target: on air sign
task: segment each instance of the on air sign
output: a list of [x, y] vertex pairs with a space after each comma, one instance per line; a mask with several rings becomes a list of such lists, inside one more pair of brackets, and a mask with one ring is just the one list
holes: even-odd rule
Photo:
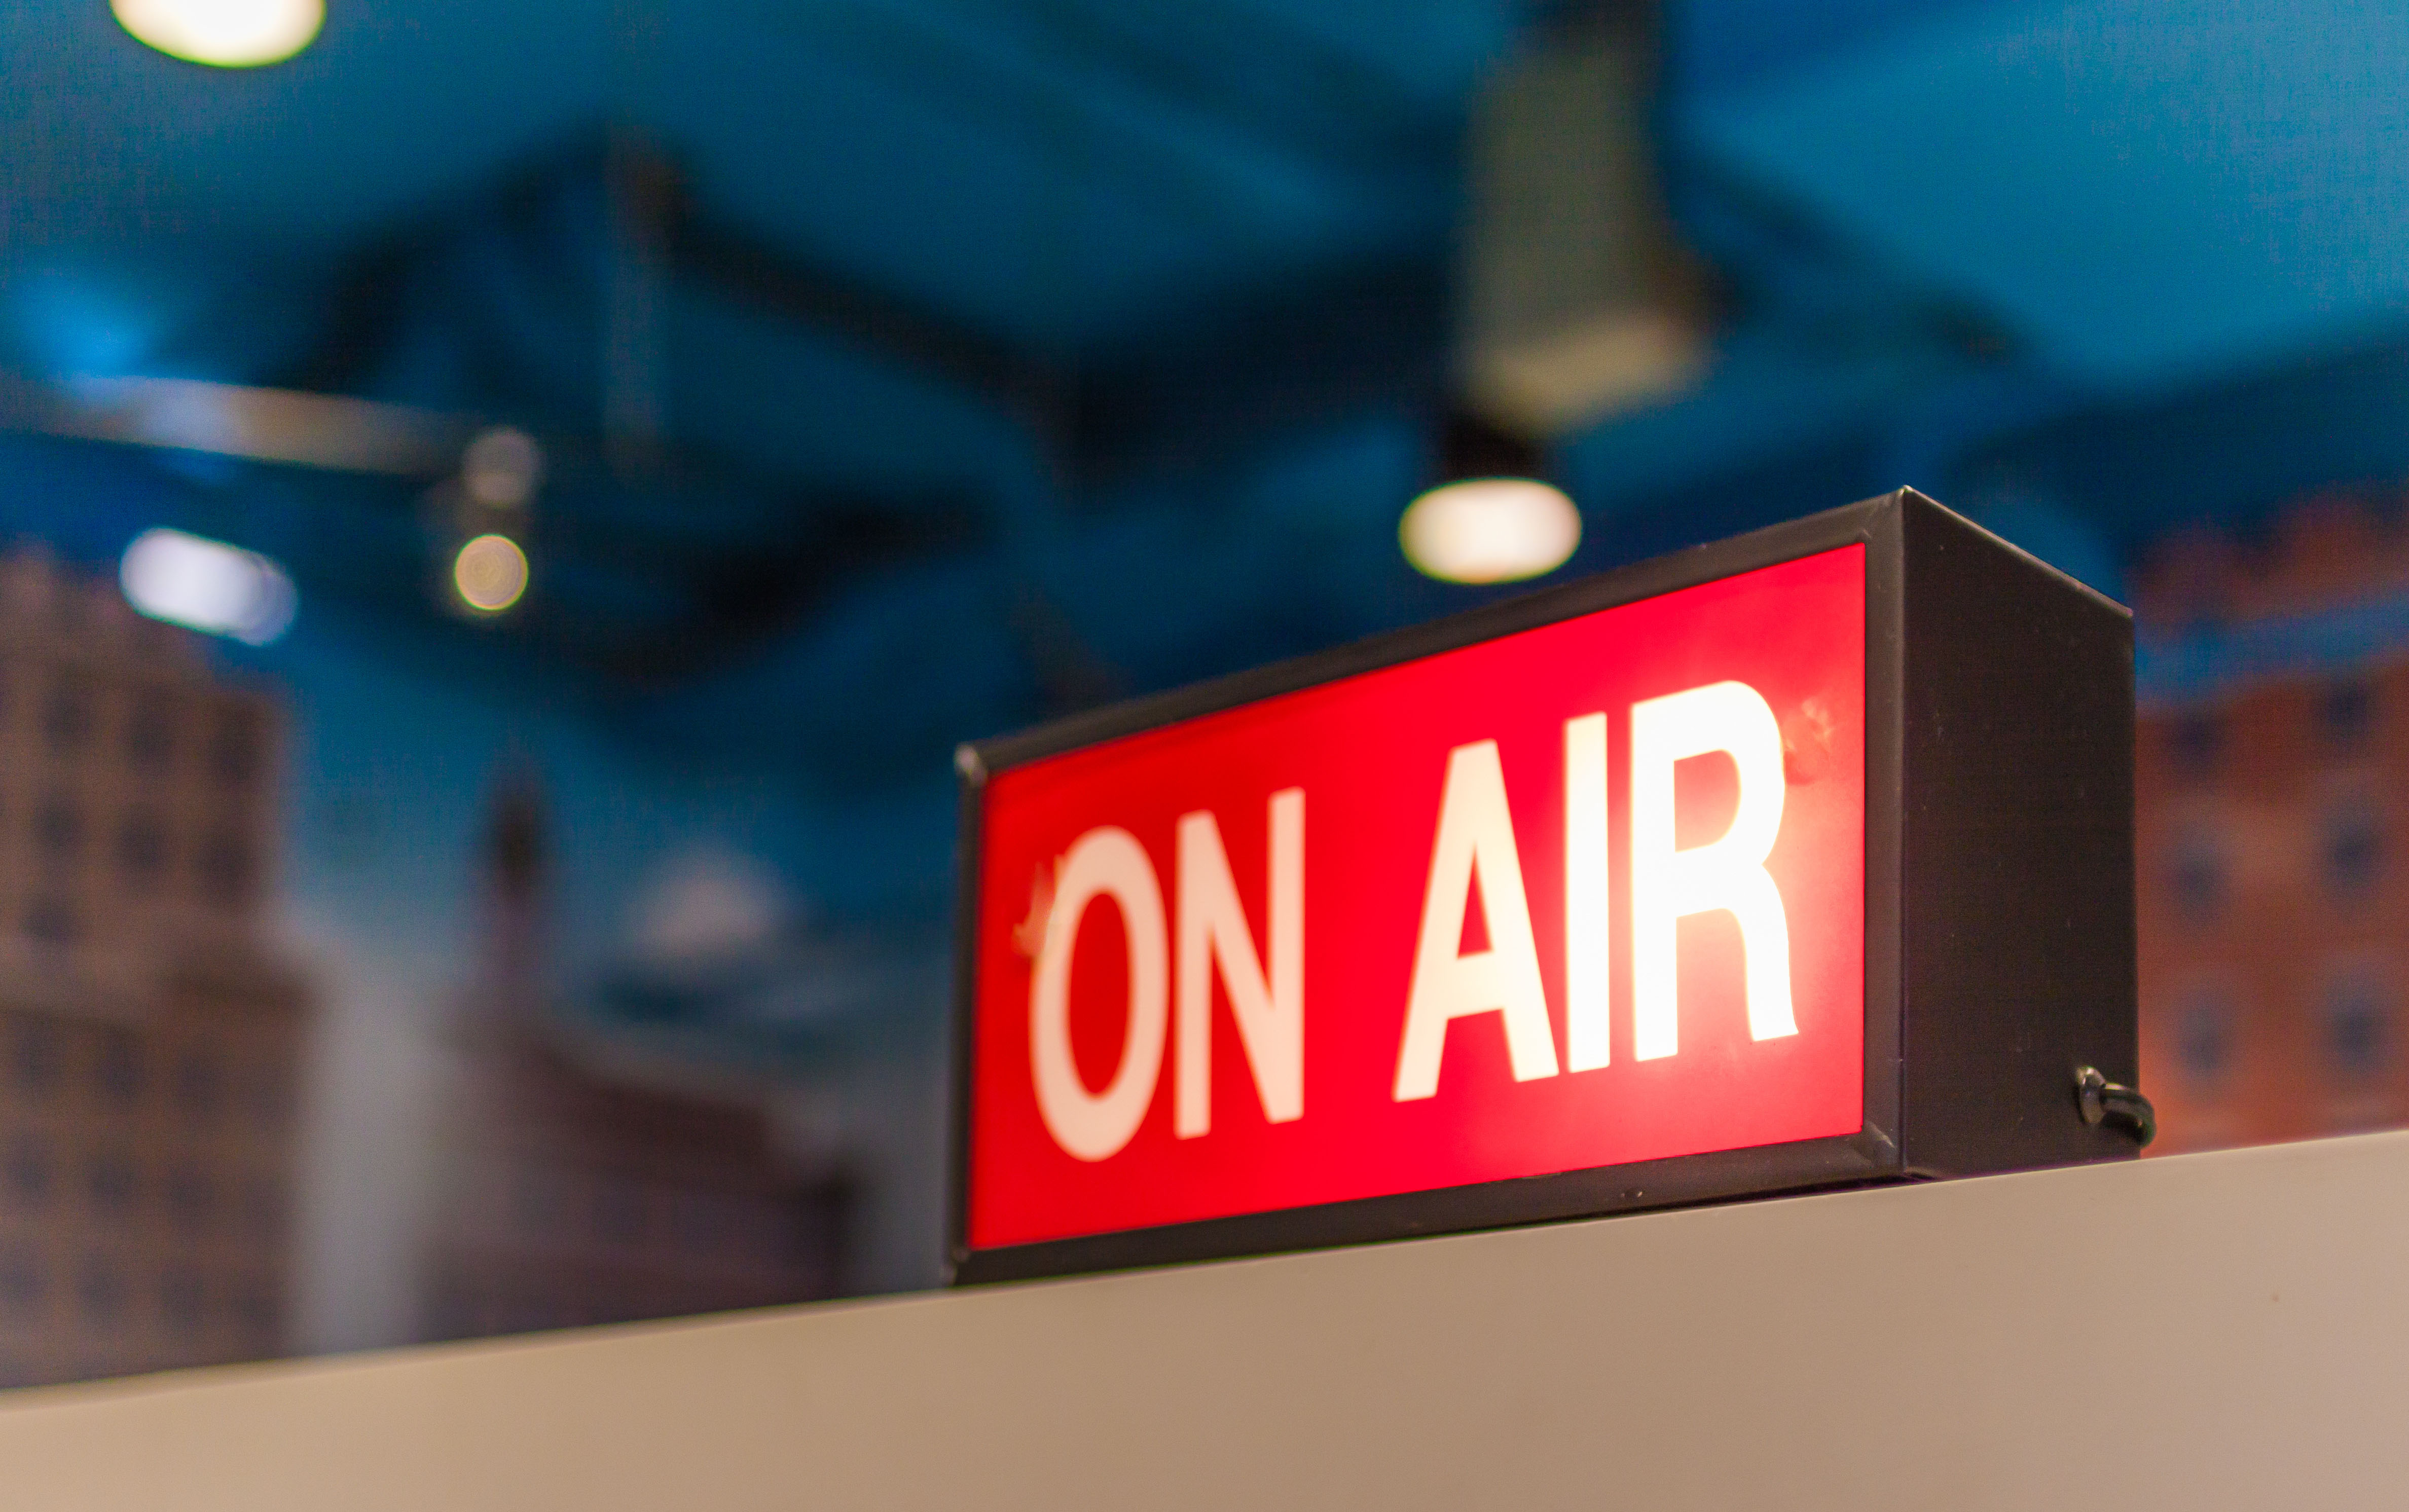
[[[967, 750], [957, 1268], [969, 1280], [1394, 1235], [1815, 1184], [2116, 1153], [2074, 1115], [2066, 1056], [2130, 1080], [2129, 624], [2116, 609], [1914, 496], [1897, 496], [1342, 652]], [[2003, 656], [2038, 610], [2062, 621], [2042, 681], [2089, 698], [2084, 727], [2008, 730], [2043, 711], [2012, 684], [1921, 687], [1909, 598], [1925, 557], [1935, 586], [1969, 565], [1982, 583], [1943, 613]], [[1920, 867], [1907, 811], [1919, 780], [1955, 784], [1959, 800], [2021, 801], [2026, 839]], [[1981, 954], [2024, 943], [2056, 952], [2039, 978], [2092, 970], [2076, 998], [1998, 1022], [2005, 999], [1908, 1022], [1918, 971], [1933, 993], [2011, 974]], [[1957, 886], [2055, 889], [2005, 899], [1938, 963], [1904, 953], [1913, 871], [1945, 907]], [[1909, 710], [1927, 691], [1969, 724], [1915, 740]], [[2051, 927], [2048, 903], [2122, 896], [2082, 928]], [[1973, 1075], [1949, 1089], [1919, 1086], [1911, 1065], [1921, 1029], [1933, 1067]], [[1926, 1151], [1914, 1148], [1913, 1091], [1933, 1103]], [[1987, 1102], [2002, 1127], [1966, 1127]]]

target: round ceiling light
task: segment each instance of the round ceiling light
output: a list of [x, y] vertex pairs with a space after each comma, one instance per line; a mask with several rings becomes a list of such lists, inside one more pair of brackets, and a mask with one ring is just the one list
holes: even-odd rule
[[1494, 583], [1537, 577], [1561, 566], [1576, 549], [1582, 530], [1579, 511], [1564, 492], [1534, 479], [1481, 478], [1450, 483], [1421, 495], [1406, 511], [1400, 523], [1400, 540], [1406, 558], [1421, 571], [1436, 579], [1467, 583]]
[[508, 537], [496, 533], [474, 538], [461, 547], [454, 563], [453, 581], [462, 600], [474, 610], [491, 613], [507, 610], [522, 597], [527, 585], [529, 573], [527, 557], [519, 546]]
[[122, 25], [134, 36], [156, 50], [186, 61], [221, 67], [251, 67], [280, 62], [298, 52], [315, 37], [324, 21], [324, 0], [111, 0], [111, 7]]

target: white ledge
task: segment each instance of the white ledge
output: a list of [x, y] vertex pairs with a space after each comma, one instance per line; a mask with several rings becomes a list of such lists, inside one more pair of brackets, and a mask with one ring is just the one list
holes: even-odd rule
[[12, 1512], [154, 1506], [187, 1512], [442, 1512], [867, 1506], [1976, 1508], [2393, 1507], [2409, 1501], [2409, 1133], [1753, 1203], [1124, 1275], [0, 1395], [0, 1481]]

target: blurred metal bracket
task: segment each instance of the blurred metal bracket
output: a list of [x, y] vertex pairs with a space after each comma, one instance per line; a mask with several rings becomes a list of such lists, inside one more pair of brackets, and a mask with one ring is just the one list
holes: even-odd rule
[[84, 379], [54, 386], [9, 375], [0, 379], [0, 429], [74, 439], [187, 451], [333, 470], [418, 478], [437, 478], [457, 470], [463, 450], [482, 428], [475, 417], [352, 397], [169, 378]]

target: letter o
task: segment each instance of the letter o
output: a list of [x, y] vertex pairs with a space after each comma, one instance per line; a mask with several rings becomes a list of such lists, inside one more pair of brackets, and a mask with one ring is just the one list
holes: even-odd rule
[[[1102, 1160], [1118, 1152], [1135, 1133], [1153, 1100], [1163, 1057], [1168, 1019], [1168, 968], [1165, 915], [1157, 875], [1142, 845], [1123, 828], [1103, 826], [1079, 837], [1063, 860], [1034, 975], [1031, 1012], [1031, 1058], [1038, 1105], [1048, 1130], [1064, 1150], [1082, 1160]], [[1111, 897], [1123, 916], [1128, 959], [1127, 1029], [1118, 1068], [1102, 1093], [1089, 1093], [1080, 1076], [1070, 1043], [1068, 994], [1072, 958], [1086, 906], [1100, 895]]]

